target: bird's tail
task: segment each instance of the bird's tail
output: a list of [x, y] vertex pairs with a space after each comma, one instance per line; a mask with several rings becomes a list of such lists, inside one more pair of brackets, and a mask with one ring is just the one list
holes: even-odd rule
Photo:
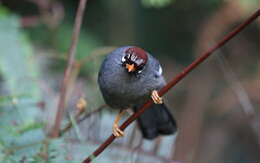
[[[176, 132], [177, 128], [176, 122], [171, 114], [167, 108], [164, 104], [154, 104], [150, 107], [152, 108], [147, 109], [138, 119], [138, 123], [142, 133], [143, 137], [147, 139], [153, 139], [160, 135], [168, 135], [172, 134]], [[135, 110], [139, 108], [138, 107], [134, 107], [134, 111], [137, 111]]]

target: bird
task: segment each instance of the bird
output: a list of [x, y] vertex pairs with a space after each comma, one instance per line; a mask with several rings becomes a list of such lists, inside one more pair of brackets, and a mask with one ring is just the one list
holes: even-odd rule
[[112, 127], [112, 132], [115, 137], [121, 137], [125, 134], [119, 127], [119, 122], [125, 111], [130, 110], [136, 113], [141, 105], [142, 106], [150, 97], [153, 101], [153, 105], [149, 108], [137, 119], [138, 125], [144, 138], [150, 140], [151, 140], [161, 135], [169, 135], [174, 134], [177, 130], [177, 125], [175, 120], [167, 107], [164, 103], [162, 97], [158, 96], [158, 92], [166, 83], [163, 74], [162, 68], [158, 60], [149, 53], [137, 46], [124, 46], [116, 49], [107, 55], [102, 62], [98, 75], [98, 84], [103, 98], [107, 105], [114, 109], [119, 110]]

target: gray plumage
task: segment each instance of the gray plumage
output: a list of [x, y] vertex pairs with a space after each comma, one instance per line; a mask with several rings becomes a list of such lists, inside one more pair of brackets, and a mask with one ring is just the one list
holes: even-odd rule
[[[126, 109], [131, 108], [135, 110], [141, 105], [150, 97], [152, 91], [161, 89], [166, 83], [162, 74], [162, 69], [158, 61], [154, 57], [147, 53], [148, 59], [141, 73], [135, 74], [129, 74], [126, 70], [122, 65], [122, 58], [125, 54], [125, 50], [133, 46], [126, 46], [117, 49], [107, 55], [102, 64], [99, 72], [98, 79], [99, 86], [105, 101], [111, 108], [118, 109]], [[161, 134], [172, 134], [176, 129], [176, 123], [167, 109], [164, 104], [160, 105], [154, 105], [150, 108], [146, 110], [138, 119], [139, 125], [145, 138], [151, 139]], [[159, 132], [159, 127], [164, 128], [169, 131], [163, 132]]]

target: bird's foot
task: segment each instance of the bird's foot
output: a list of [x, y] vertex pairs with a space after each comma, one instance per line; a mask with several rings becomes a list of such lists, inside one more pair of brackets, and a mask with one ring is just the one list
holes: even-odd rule
[[117, 123], [114, 123], [112, 128], [112, 132], [115, 137], [120, 137], [124, 136], [124, 132], [120, 129]]
[[153, 91], [152, 92], [151, 97], [154, 103], [157, 104], [162, 104], [163, 102], [163, 101], [162, 97], [159, 96], [157, 91], [155, 90]]

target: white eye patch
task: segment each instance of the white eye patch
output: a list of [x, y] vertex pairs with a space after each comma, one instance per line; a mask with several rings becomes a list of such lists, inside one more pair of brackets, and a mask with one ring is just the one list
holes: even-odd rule
[[159, 70], [158, 71], [159, 75], [162, 75], [162, 68], [159, 64]]
[[126, 60], [124, 55], [121, 60], [123, 62], [127, 61]]

